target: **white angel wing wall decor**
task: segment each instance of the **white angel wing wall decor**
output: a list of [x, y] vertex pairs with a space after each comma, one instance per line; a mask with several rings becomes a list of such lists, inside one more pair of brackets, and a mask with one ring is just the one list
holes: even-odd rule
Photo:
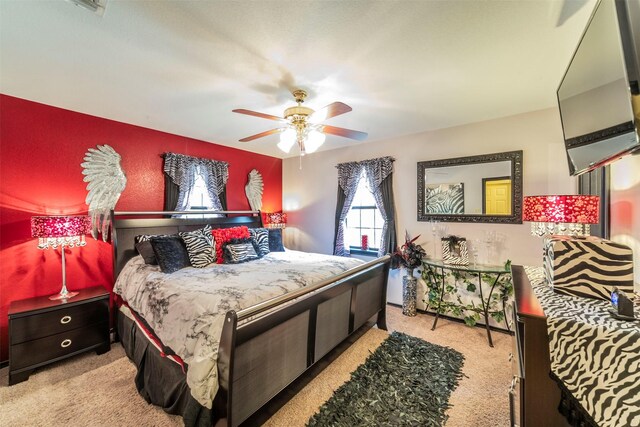
[[86, 188], [88, 192], [85, 203], [89, 206], [89, 212], [92, 222], [92, 235], [96, 240], [101, 232], [103, 241], [107, 241], [110, 224], [110, 211], [114, 209], [119, 198], [126, 185], [127, 179], [120, 165], [121, 157], [110, 145], [99, 145], [95, 148], [89, 148], [81, 165], [83, 169], [84, 181], [88, 183]]
[[248, 175], [248, 182], [245, 187], [245, 192], [251, 208], [253, 211], [261, 210], [262, 206], [263, 184], [263, 180], [261, 174], [254, 168]]

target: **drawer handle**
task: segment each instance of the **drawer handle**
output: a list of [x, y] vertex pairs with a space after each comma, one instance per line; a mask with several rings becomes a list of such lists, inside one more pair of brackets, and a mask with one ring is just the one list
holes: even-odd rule
[[72, 342], [70, 339], [65, 339], [65, 340], [60, 343], [62, 344], [60, 344], [62, 348], [65, 348], [70, 346]]
[[69, 315], [62, 317], [60, 321], [61, 324], [65, 324], [69, 323], [72, 319], [71, 316], [67, 316]]
[[514, 357], [513, 354], [514, 353], [509, 353], [508, 360], [510, 362], [512, 362]]

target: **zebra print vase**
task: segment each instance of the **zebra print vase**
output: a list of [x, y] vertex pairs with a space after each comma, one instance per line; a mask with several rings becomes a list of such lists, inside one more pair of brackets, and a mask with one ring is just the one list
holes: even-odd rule
[[413, 275], [413, 270], [408, 270], [407, 274], [403, 278], [403, 298], [402, 311], [403, 315], [412, 317], [416, 316], [417, 285], [417, 279]]

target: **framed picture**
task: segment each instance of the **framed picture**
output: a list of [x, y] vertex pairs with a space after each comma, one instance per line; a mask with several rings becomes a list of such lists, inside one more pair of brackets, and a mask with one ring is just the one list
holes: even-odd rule
[[464, 183], [452, 183], [450, 184], [424, 184], [424, 191], [425, 196], [424, 200], [424, 212], [428, 214], [464, 214]]
[[444, 262], [446, 263], [458, 265], [468, 265], [468, 252], [466, 239], [455, 236], [450, 236], [441, 238], [442, 246], [442, 257]]

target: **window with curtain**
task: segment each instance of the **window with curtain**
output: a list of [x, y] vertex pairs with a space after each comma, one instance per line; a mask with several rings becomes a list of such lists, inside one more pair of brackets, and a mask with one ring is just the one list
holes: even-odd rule
[[[381, 245], [384, 222], [385, 222], [377, 206], [373, 193], [369, 187], [369, 183], [366, 176], [366, 172], [363, 170], [360, 176], [357, 189], [350, 209], [345, 222], [345, 245], [349, 247], [351, 253], [365, 252], [375, 254], [377, 253]], [[367, 236], [368, 246], [366, 249], [362, 247], [362, 236]]]
[[377, 245], [377, 256], [381, 256], [394, 250], [396, 246], [395, 212], [392, 181], [393, 157], [383, 157], [357, 162], [350, 162], [338, 164], [338, 187], [335, 218], [334, 245], [334, 255], [343, 256], [349, 256], [352, 248], [361, 247], [361, 239], [363, 235], [369, 236], [369, 244], [372, 249]]
[[165, 189], [165, 210], [170, 211], [226, 210], [226, 185], [228, 178], [228, 162], [199, 158], [173, 153], [164, 153]]

